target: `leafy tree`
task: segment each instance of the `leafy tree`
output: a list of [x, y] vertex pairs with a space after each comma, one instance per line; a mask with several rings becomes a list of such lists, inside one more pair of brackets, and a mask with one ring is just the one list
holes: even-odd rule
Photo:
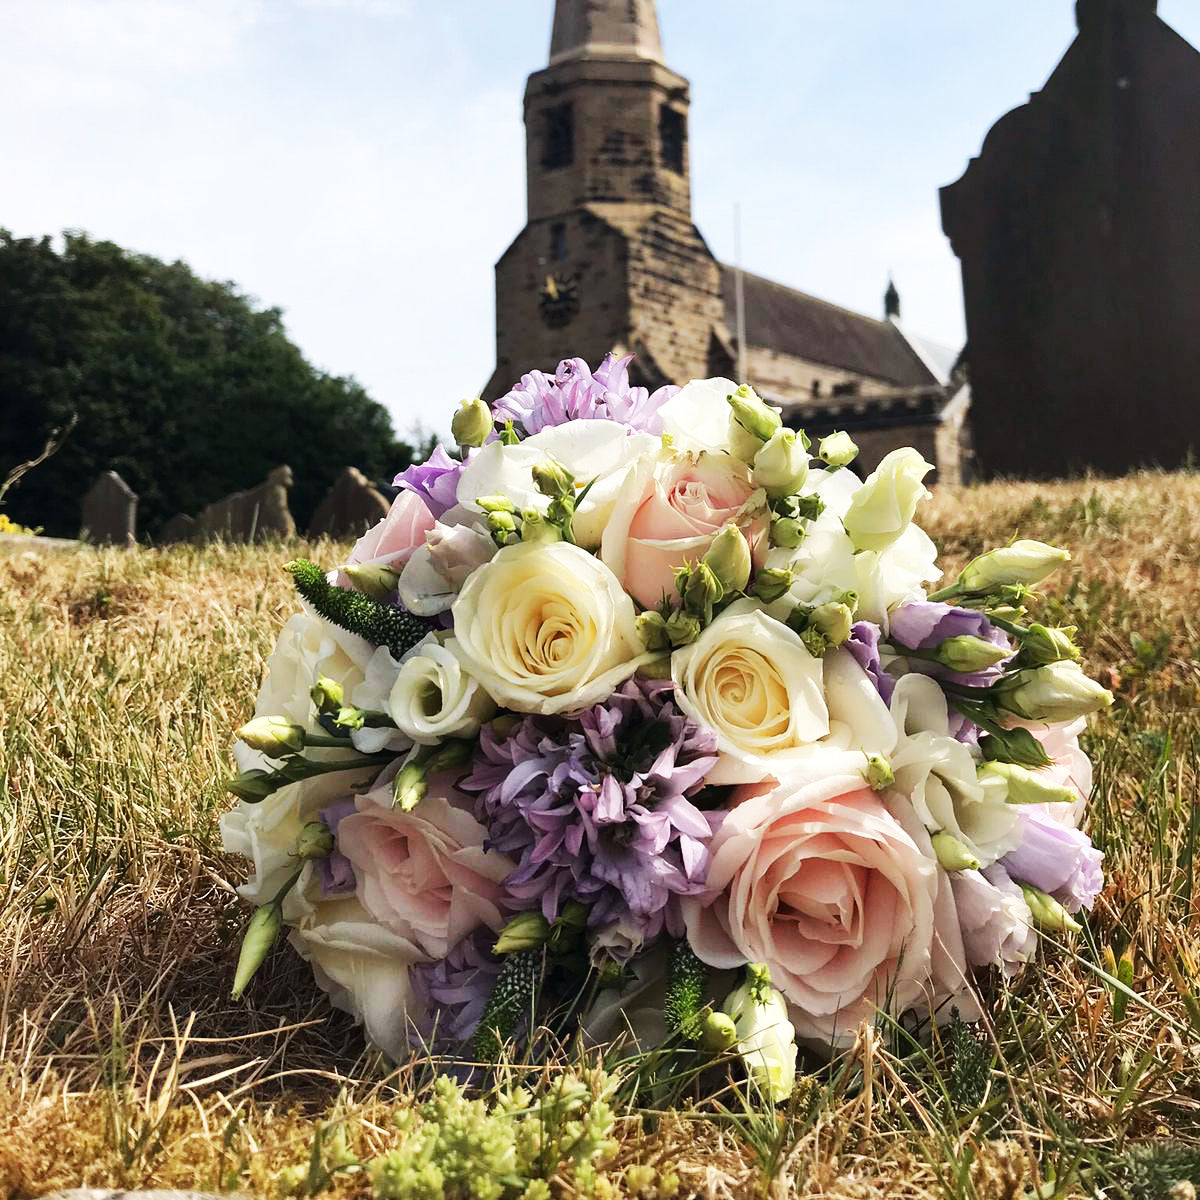
[[12, 519], [62, 536], [77, 533], [81, 497], [100, 472], [113, 468], [139, 493], [139, 529], [151, 535], [175, 512], [196, 513], [207, 503], [261, 481], [273, 467], [285, 462], [294, 469], [291, 509], [302, 528], [339, 471], [354, 464], [372, 478], [388, 480], [412, 461], [411, 448], [396, 439], [388, 414], [358, 383], [314, 370], [285, 335], [279, 308], [258, 309], [231, 284], [200, 280], [183, 262], [169, 264], [70, 232], [60, 253], [48, 239], [18, 239], [0, 229], [0, 472], [38, 454], [50, 430], [78, 414], [78, 424], [59, 453], [23, 478], [5, 499]]

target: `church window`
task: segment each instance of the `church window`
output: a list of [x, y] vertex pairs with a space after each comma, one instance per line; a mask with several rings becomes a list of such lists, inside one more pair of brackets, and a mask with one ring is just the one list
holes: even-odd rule
[[836, 397], [857, 396], [860, 392], [860, 381], [854, 380], [850, 381], [845, 381], [834, 384], [832, 394]]
[[552, 261], [560, 261], [567, 256], [567, 230], [564, 222], [555, 222], [550, 229], [550, 257]]
[[569, 102], [545, 109], [543, 113], [543, 143], [542, 166], [548, 169], [552, 169], [570, 166], [574, 161], [574, 120], [573, 107]]
[[686, 132], [684, 113], [663, 104], [660, 110], [659, 129], [661, 159], [665, 167], [681, 175], [684, 170], [684, 151]]

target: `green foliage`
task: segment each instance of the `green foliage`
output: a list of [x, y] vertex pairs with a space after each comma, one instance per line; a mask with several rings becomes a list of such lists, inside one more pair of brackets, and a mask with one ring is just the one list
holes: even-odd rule
[[50, 430], [78, 413], [79, 423], [59, 453], [25, 477], [6, 499], [13, 520], [72, 537], [79, 529], [79, 499], [100, 472], [114, 468], [139, 495], [139, 526], [151, 535], [175, 512], [195, 513], [208, 503], [262, 481], [273, 467], [287, 462], [296, 474], [290, 505], [301, 527], [342, 468], [354, 464], [372, 478], [388, 478], [411, 462], [411, 450], [396, 440], [387, 412], [353, 381], [316, 371], [286, 337], [279, 308], [258, 309], [230, 284], [200, 280], [184, 263], [169, 264], [76, 234], [67, 234], [60, 253], [48, 239], [17, 239], [0, 229], [0, 411], [22, 418], [0, 423], [0, 473], [38, 454]]
[[[1184, 1180], [1200, 1187], [1200, 1147], [1176, 1142], [1140, 1144], [1130, 1149], [1125, 1160], [1128, 1191], [1133, 1200], [1170, 1200], [1174, 1185]], [[1181, 1188], [1177, 1194], [1181, 1196], [1185, 1194]]]
[[378, 601], [361, 593], [331, 585], [319, 567], [307, 560], [301, 559], [287, 564], [286, 568], [292, 575], [299, 593], [322, 616], [334, 624], [363, 638], [375, 646], [387, 646], [397, 659], [424, 638], [433, 627], [431, 622], [410, 613], [405, 609]]
[[668, 1030], [694, 1041], [699, 1036], [699, 1016], [703, 1006], [708, 969], [695, 954], [686, 940], [680, 940], [673, 945], [669, 960], [664, 1015]]
[[369, 1169], [376, 1197], [385, 1200], [544, 1200], [550, 1194], [545, 1183], [565, 1165], [572, 1165], [580, 1182], [612, 1155], [615, 1118], [609, 1102], [609, 1084], [602, 1072], [554, 1077], [537, 1096], [520, 1087], [502, 1092], [491, 1104], [481, 1099], [467, 1100], [462, 1088], [445, 1075], [435, 1080], [433, 1097], [418, 1109], [405, 1106], [397, 1110], [396, 1123], [402, 1134], [401, 1146], [373, 1161]]
[[533, 1010], [542, 977], [545, 951], [541, 948], [513, 952], [505, 957], [475, 1036], [476, 1053], [482, 1062], [497, 1062], [503, 1047], [515, 1034], [523, 1017], [528, 1017]]

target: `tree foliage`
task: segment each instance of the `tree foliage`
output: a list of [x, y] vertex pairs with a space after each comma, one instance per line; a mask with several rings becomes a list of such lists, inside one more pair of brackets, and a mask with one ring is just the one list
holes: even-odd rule
[[351, 464], [375, 479], [388, 479], [411, 461], [411, 449], [395, 438], [388, 413], [355, 382], [314, 370], [284, 333], [280, 309], [259, 309], [230, 284], [201, 280], [182, 262], [170, 264], [71, 232], [58, 252], [49, 239], [19, 239], [0, 231], [0, 471], [37, 454], [50, 430], [78, 413], [78, 425], [59, 453], [24, 478], [5, 500], [13, 519], [64, 536], [78, 531], [81, 496], [103, 470], [115, 469], [139, 495], [139, 529], [152, 535], [176, 511], [195, 514], [207, 503], [260, 482], [272, 468], [286, 462], [296, 474], [290, 505], [301, 528], [337, 474]]

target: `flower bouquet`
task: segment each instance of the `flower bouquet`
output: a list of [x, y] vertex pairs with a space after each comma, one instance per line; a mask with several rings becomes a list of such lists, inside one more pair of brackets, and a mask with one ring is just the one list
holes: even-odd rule
[[234, 990], [239, 995], [283, 927], [334, 1003], [361, 1018], [371, 1039], [394, 1057], [431, 1044], [486, 1061], [538, 1027], [741, 1053], [753, 1078], [777, 1100], [792, 1088], [797, 1040], [838, 1046], [876, 1016], [978, 1017], [972, 972], [993, 967], [1011, 976], [1034, 955], [1038, 928], [1067, 932], [1101, 889], [1100, 856], [1080, 827], [1092, 778], [1077, 741], [1084, 717], [1112, 700], [1081, 671], [1071, 631], [1034, 622], [1035, 587], [1069, 556], [1028, 540], [980, 556], [940, 591], [935, 545], [914, 520], [931, 468], [914, 449], [893, 450], [864, 481], [849, 468], [858, 451], [845, 433], [811, 444], [747, 387], [716, 378], [651, 392], [628, 385], [628, 359], [610, 358], [593, 374], [580, 359], [528, 375], [491, 409], [476, 399], [454, 416], [455, 456], [442, 448], [401, 475], [392, 511], [331, 571], [304, 560], [288, 564], [303, 603], [281, 632], [251, 721], [237, 733], [236, 805], [221, 822], [226, 847], [254, 862], [242, 895], [258, 907], [247, 929]]

